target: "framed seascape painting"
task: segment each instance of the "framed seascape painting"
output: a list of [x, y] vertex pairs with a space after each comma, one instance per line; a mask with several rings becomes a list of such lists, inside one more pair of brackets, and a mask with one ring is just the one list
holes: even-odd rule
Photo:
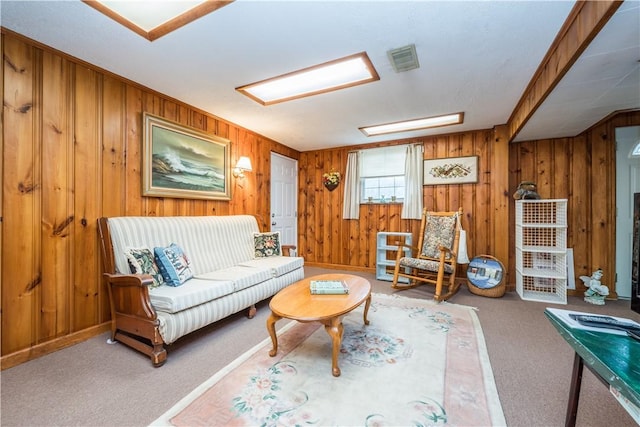
[[478, 156], [468, 156], [466, 157], [458, 157], [439, 159], [434, 159], [424, 160], [423, 177], [423, 185], [459, 184], [468, 183], [478, 183]]
[[144, 126], [143, 141], [143, 196], [202, 199], [230, 200], [230, 141], [226, 139], [204, 133], [144, 112], [143, 117]]

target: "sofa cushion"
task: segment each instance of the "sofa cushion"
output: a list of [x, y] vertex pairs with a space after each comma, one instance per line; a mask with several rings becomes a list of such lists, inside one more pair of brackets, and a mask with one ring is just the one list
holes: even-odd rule
[[188, 280], [193, 277], [193, 272], [190, 260], [184, 252], [181, 247], [173, 243], [167, 247], [156, 247], [154, 250], [159, 269], [167, 285], [172, 286], [180, 286]]
[[136, 274], [147, 274], [151, 276], [153, 280], [151, 287], [157, 287], [165, 284], [164, 279], [155, 261], [155, 257], [149, 248], [131, 248], [126, 251], [126, 255], [129, 263], [131, 273]]
[[270, 256], [272, 257], [260, 258], [243, 262], [238, 265], [242, 266], [263, 269], [268, 269], [271, 271], [272, 277], [280, 277], [282, 275], [303, 267], [304, 263], [304, 259], [300, 257]]
[[177, 287], [163, 286], [149, 290], [150, 299], [152, 304], [156, 310], [171, 313], [176, 313], [181, 311], [219, 298], [234, 292], [234, 286], [232, 282], [220, 280], [219, 281], [203, 280], [194, 278], [187, 281], [181, 286]]
[[279, 256], [283, 253], [281, 252], [280, 237], [280, 232], [276, 231], [277, 232], [254, 233], [255, 258], [258, 258], [274, 256]]
[[243, 289], [256, 285], [272, 278], [271, 270], [267, 268], [258, 268], [243, 266], [234, 266], [205, 274], [196, 276], [195, 278], [216, 281], [231, 281], [236, 292]]

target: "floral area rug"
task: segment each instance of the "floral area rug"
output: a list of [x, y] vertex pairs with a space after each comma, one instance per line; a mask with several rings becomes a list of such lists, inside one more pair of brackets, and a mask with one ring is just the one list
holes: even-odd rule
[[267, 339], [201, 385], [151, 425], [188, 426], [438, 426], [495, 426], [506, 425], [491, 369], [481, 328], [474, 309], [466, 306], [378, 294], [374, 294], [368, 317], [370, 325], [364, 326], [361, 306], [343, 318], [344, 332], [339, 362], [341, 377], [333, 377], [331, 373], [331, 340], [321, 324], [291, 322], [278, 332], [278, 355], [270, 358], [271, 340]]

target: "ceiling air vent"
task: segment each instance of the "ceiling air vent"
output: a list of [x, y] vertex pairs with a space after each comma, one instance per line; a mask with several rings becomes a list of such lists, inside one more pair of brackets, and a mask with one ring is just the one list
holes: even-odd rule
[[418, 68], [419, 68], [419, 64], [414, 44], [390, 50], [387, 53], [391, 63], [393, 67], [396, 72], [403, 72]]

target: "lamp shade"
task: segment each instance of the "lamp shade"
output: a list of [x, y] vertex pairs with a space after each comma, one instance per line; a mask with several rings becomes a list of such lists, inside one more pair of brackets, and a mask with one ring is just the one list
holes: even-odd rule
[[238, 160], [235, 166], [235, 168], [240, 169], [246, 171], [252, 171], [252, 166], [249, 157], [245, 156], [241, 156]]

